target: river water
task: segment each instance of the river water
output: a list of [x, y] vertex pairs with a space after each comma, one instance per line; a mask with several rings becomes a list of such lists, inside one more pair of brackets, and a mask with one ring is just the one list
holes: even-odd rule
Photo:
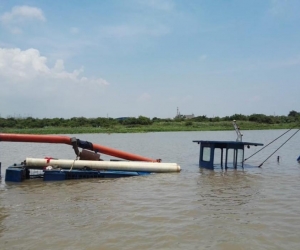
[[[300, 133], [290, 140], [259, 168], [257, 167], [283, 143], [289, 136], [284, 136], [248, 160], [249, 165], [245, 169], [211, 170], [200, 169], [198, 165], [199, 147], [193, 140], [236, 140], [235, 131], [219, 132], [182, 132], [127, 134], [91, 134], [69, 135], [99, 144], [152, 158], [160, 158], [165, 162], [177, 162], [183, 170], [179, 173], [163, 174], [154, 174], [149, 176], [112, 179], [71, 180], [60, 182], [44, 182], [40, 180], [30, 180], [17, 184], [4, 182], [5, 168], [13, 163], [19, 163], [27, 157], [41, 157], [50, 156], [63, 159], [75, 159], [72, 147], [65, 145], [0, 142], [0, 160], [2, 164], [2, 177], [0, 185], [0, 249], [116, 249], [222, 249], [226, 250], [245, 249], [300, 249], [300, 165], [296, 160], [300, 153], [299, 139]], [[283, 130], [272, 130], [268, 131], [244, 131], [243, 141], [268, 143], [286, 131]], [[245, 158], [257, 152], [261, 147], [253, 147], [245, 150]], [[105, 160], [111, 157], [103, 156]], [[279, 155], [280, 161], [276, 162]]]

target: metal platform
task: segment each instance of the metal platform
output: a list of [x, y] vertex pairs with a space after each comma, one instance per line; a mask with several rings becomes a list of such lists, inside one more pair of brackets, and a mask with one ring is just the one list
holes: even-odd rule
[[214, 169], [214, 167], [220, 166], [222, 169], [223, 167], [226, 169], [229, 167], [237, 168], [239, 166], [244, 167], [244, 149], [246, 145], [249, 149], [250, 146], [263, 146], [263, 143], [246, 142], [238, 141], [217, 141], [197, 140], [192, 141], [200, 145], [199, 167], [210, 169]]

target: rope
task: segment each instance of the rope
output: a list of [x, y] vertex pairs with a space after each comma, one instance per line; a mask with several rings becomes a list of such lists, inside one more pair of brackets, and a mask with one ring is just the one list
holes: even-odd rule
[[253, 154], [251, 155], [242, 162], [244, 162], [253, 156], [258, 153], [262, 150], [268, 146], [281, 137], [290, 131], [295, 127], [299, 125], [296, 125], [294, 126], [284, 133], [269, 143], [259, 150]]
[[298, 132], [299, 132], [300, 129], [299, 129], [290, 137], [278, 148], [264, 161], [257, 167], [261, 167], [264, 163], [265, 162], [274, 154], [287, 142]]
[[79, 155], [78, 157], [77, 155], [73, 162], [69, 171], [70, 172], [71, 172], [75, 163], [75, 161], [79, 159]]

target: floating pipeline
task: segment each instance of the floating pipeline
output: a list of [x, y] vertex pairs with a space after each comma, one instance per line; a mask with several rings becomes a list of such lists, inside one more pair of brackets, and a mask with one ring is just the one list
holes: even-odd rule
[[127, 160], [133, 161], [156, 162], [160, 162], [160, 159], [153, 159], [134, 154], [111, 148], [102, 145], [96, 144], [86, 141], [84, 141], [66, 136], [48, 135], [44, 135], [22, 134], [10, 134], [0, 133], [0, 141], [15, 142], [23, 142], [46, 143], [52, 143], [72, 145], [74, 148], [74, 140], [78, 147], [91, 150], [97, 152], [108, 155]]
[[157, 173], [180, 172], [181, 168], [177, 163], [169, 163], [147, 162], [141, 162], [133, 161], [129, 162], [125, 161], [98, 161], [76, 160], [71, 160], [59, 159], [61, 160], [54, 159], [30, 158], [26, 158], [25, 164], [36, 169], [38, 168], [42, 169], [46, 166], [49, 165], [54, 167], [58, 167], [64, 169], [81, 169], [87, 167], [94, 170], [106, 170], [129, 171], [146, 172]]

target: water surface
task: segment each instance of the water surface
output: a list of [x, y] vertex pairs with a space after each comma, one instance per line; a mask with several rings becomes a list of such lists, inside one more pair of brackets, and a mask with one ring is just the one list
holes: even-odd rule
[[[236, 136], [234, 131], [221, 132], [179, 132], [135, 134], [89, 134], [71, 135], [81, 139], [152, 158], [162, 158], [163, 162], [176, 162], [182, 167], [181, 173], [163, 174], [154, 174], [149, 176], [114, 179], [73, 180], [60, 182], [44, 182], [40, 180], [31, 180], [16, 184], [4, 182], [5, 168], [13, 163], [19, 163], [27, 157], [41, 157], [50, 156], [63, 159], [76, 159], [72, 147], [65, 145], [53, 145], [45, 144], [0, 142], [0, 160], [2, 164], [2, 179], [0, 185], [0, 249], [170, 249], [298, 249], [300, 244], [300, 165], [296, 160], [300, 153], [299, 138], [298, 134], [272, 156], [260, 169], [256, 167], [261, 163], [281, 145], [289, 136], [279, 140], [247, 161], [252, 167], [241, 169], [224, 171], [220, 169], [212, 171], [198, 168], [199, 146], [192, 140], [235, 140]], [[244, 141], [268, 143], [284, 132], [284, 130], [273, 130], [269, 131], [244, 131]], [[259, 146], [245, 150], [246, 157], [259, 150]], [[281, 162], [276, 162], [279, 154]], [[101, 156], [105, 159], [112, 158], [108, 156]]]

